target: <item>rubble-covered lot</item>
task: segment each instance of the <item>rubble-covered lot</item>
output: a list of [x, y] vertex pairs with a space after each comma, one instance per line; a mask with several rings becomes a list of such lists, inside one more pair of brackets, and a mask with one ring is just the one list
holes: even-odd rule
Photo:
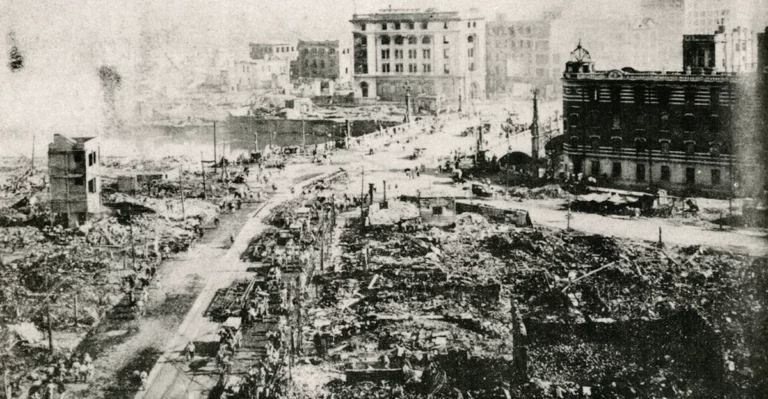
[[[350, 220], [341, 238], [341, 272], [324, 274], [315, 279], [319, 295], [314, 307], [309, 308], [305, 337], [309, 367], [343, 374], [314, 392], [299, 390], [305, 398], [334, 392], [337, 398], [370, 397], [500, 398], [509, 397], [709, 397], [758, 398], [767, 395], [766, 303], [768, 299], [768, 273], [765, 259], [713, 251], [702, 247], [660, 248], [655, 244], [543, 229], [517, 229], [490, 223], [478, 215], [465, 214], [450, 229], [425, 228], [408, 234], [393, 227], [380, 227], [360, 235], [359, 221]], [[299, 386], [317, 384], [298, 375], [295, 382]]]
[[[163, 329], [174, 330], [180, 321], [176, 316], [185, 313], [199, 288], [189, 288], [187, 296], [170, 296], [157, 284], [149, 284], [163, 261], [188, 249], [193, 242], [206, 236], [206, 231], [218, 226], [219, 218], [228, 219], [221, 212], [229, 213], [261, 199], [260, 185], [269, 181], [259, 173], [259, 183], [250, 185], [233, 181], [247, 176], [243, 166], [231, 166], [225, 173], [207, 176], [206, 193], [202, 192], [202, 175], [185, 172], [175, 180], [163, 180], [138, 193], [115, 192], [116, 185], [106, 182], [107, 189], [102, 192], [103, 209], [78, 228], [68, 229], [51, 223], [45, 170], [32, 168], [28, 161], [3, 159], [0, 163], [0, 321], [0, 337], [4, 348], [0, 354], [3, 370], [8, 372], [6, 383], [15, 386], [14, 393], [51, 376], [38, 370], [60, 360], [70, 362], [88, 352], [100, 365], [102, 352], [109, 352], [104, 345], [115, 346], [137, 332], [140, 325], [154, 326], [153, 314], [165, 314]], [[178, 158], [157, 161], [147, 160], [127, 162], [112, 162], [101, 166], [113, 174], [130, 173], [135, 169], [165, 170], [181, 162]], [[150, 318], [142, 324], [140, 298], [150, 290], [162, 293], [160, 303], [149, 306]], [[93, 346], [94, 334], [111, 329], [131, 331]], [[48, 328], [53, 332], [53, 354], [48, 351]], [[118, 364], [126, 354], [112, 354]], [[77, 345], [87, 335], [86, 345]], [[183, 187], [184, 200], [178, 187]]]

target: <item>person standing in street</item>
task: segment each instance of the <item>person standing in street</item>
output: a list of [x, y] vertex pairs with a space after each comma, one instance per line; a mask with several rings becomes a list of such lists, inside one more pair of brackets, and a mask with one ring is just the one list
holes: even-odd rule
[[189, 341], [185, 348], [185, 355], [187, 362], [194, 360], [195, 354], [195, 349], [196, 349], [193, 341]]

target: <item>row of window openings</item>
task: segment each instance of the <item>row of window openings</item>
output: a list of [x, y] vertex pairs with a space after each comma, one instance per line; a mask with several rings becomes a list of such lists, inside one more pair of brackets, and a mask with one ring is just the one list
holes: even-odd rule
[[[272, 72], [272, 70], [271, 66], [262, 66], [261, 70], [263, 71], [261, 72], [268, 72], [266, 71]], [[242, 72], [246, 73], [250, 73], [251, 69], [250, 66], [243, 66], [242, 68]], [[285, 68], [281, 67], [278, 69], [282, 72], [285, 72]]]
[[[712, 186], [722, 185], [722, 175], [720, 169], [710, 169], [710, 182]], [[635, 180], [641, 182], [646, 181], [646, 164], [636, 164], [635, 175]], [[685, 171], [685, 182], [688, 184], [696, 184], [696, 169], [692, 167], [687, 167]], [[660, 168], [660, 174], [659, 181], [671, 182], [671, 170], [669, 166], [663, 165]], [[618, 179], [622, 178], [622, 164], [619, 162], [612, 162], [611, 177]], [[591, 175], [598, 176], [601, 174], [600, 165], [599, 161], [592, 161], [591, 166]]]
[[[697, 118], [692, 114], [684, 114], [682, 121], [682, 128], [684, 132], [691, 133], [696, 131], [697, 125]], [[722, 124], [719, 115], [713, 114], [708, 117], [708, 129], [710, 133], [720, 133], [722, 130]], [[645, 130], [648, 124], [648, 117], [644, 114], [639, 114], [636, 118], [636, 126], [635, 130]], [[579, 127], [580, 121], [580, 115], [576, 113], [571, 113], [568, 119], [568, 126], [571, 131]], [[660, 116], [660, 124], [659, 129], [662, 131], [670, 131], [669, 117], [666, 113]], [[620, 115], [614, 115], [612, 119], [611, 130], [622, 130], [622, 121]], [[599, 128], [598, 119], [596, 115], [590, 115], [586, 125], [591, 128]]]
[[[649, 97], [648, 92], [650, 89], [640, 86], [633, 89], [633, 99], [636, 104], [645, 104]], [[669, 105], [671, 93], [671, 89], [666, 87], [661, 87], [656, 89], [656, 94], [659, 104], [664, 106]], [[694, 105], [696, 97], [696, 88], [689, 87], [684, 90], [684, 100], [687, 105]], [[600, 90], [596, 87], [588, 87], [586, 91], [588, 100], [592, 102], [598, 102], [600, 99]], [[711, 105], [719, 105], [720, 101], [720, 90], [716, 88], [710, 88], [709, 92]], [[617, 104], [621, 102], [621, 88], [615, 87], [610, 90], [610, 98], [612, 102]]]
[[[394, 30], [400, 30], [404, 26], [411, 30], [415, 30], [416, 23], [414, 22], [400, 23], [402, 22], [393, 22], [392, 26]], [[420, 28], [424, 30], [428, 29], [429, 25], [429, 22], [420, 22]], [[467, 27], [472, 28], [477, 27], [476, 22], [467, 22]], [[390, 23], [381, 23], [381, 30], [387, 30]], [[367, 27], [366, 23], [361, 23], [361, 31], [366, 31]], [[448, 29], [448, 22], [444, 22], [444, 29]]]
[[[97, 187], [96, 178], [93, 178], [88, 181], [88, 185], [87, 189], [88, 193], [96, 193], [97, 191]], [[73, 185], [77, 187], [77, 186], [81, 187], [85, 185], [85, 179], [82, 177], [78, 177], [73, 179]]]
[[[326, 50], [325, 48], [320, 48], [314, 47], [310, 49], [306, 48], [301, 49], [300, 52], [305, 55], [310, 53], [314, 54], [318, 54], [318, 53], [322, 55], [325, 54]], [[328, 48], [328, 54], [335, 54], [336, 50], [336, 49], [332, 48]]]
[[[418, 64], [408, 64], [408, 73], [418, 73]], [[422, 72], [427, 73], [432, 73], [432, 64], [422, 64]], [[387, 64], [382, 64], [382, 72], [387, 73], [391, 73], [391, 64], [385, 63]], [[400, 73], [404, 72], [404, 65], [399, 63], [395, 65], [395, 72]], [[448, 67], [449, 66], [445, 65], [445, 74], [449, 73]]]
[[[394, 59], [403, 59], [404, 54], [404, 50], [394, 50]], [[418, 50], [408, 50], [408, 59], [416, 59], [418, 54]], [[422, 58], [427, 59], [431, 59], [431, 50], [425, 48], [422, 52]], [[390, 59], [390, 50], [381, 50], [381, 59]], [[446, 58], [448, 53], [449, 52], [445, 52]]]
[[[320, 60], [318, 64], [317, 60], [312, 60], [311, 64], [308, 59], [307, 61], [305, 58], [304, 62], [304, 66], [308, 68], [311, 66], [313, 68], [325, 68], [326, 66], [324, 60]], [[330, 67], [334, 67], [336, 63], [332, 60], [330, 60], [328, 66]]]
[[[505, 41], [507, 42], [498, 41], [495, 46], [497, 48], [509, 47], [513, 49], [517, 47], [521, 48], [532, 48], [532, 42], [529, 40], [519, 40], [516, 46], [516, 41], [512, 40], [513, 41]], [[548, 45], [540, 45], [542, 46], [537, 45], [536, 49], [542, 51], [548, 51]], [[546, 41], [542, 43], [547, 43]]]
[[[519, 30], [520, 34], [531, 35], [532, 33], [532, 29], [530, 26], [526, 26], [524, 30], [522, 27], [518, 27], [518, 32]], [[504, 33], [504, 28], [500, 27], [495, 29], [492, 32], [496, 34], [496, 35], [500, 35]], [[516, 35], [516, 31], [515, 27], [509, 27], [508, 29], [509, 35], [514, 37]]]
[[[635, 150], [638, 152], [643, 152], [648, 149], [647, 142], [643, 139], [635, 139]], [[692, 140], [685, 141], [686, 155], [694, 155], [696, 148], [696, 142]], [[719, 156], [721, 152], [721, 147], [719, 143], [714, 142], [710, 144], [710, 155]], [[621, 151], [623, 147], [621, 138], [613, 138], [611, 141], [613, 151]], [[670, 150], [670, 142], [667, 140], [660, 141], [661, 147], [661, 153], [664, 155], [668, 155]], [[591, 145], [591, 150], [600, 150], [600, 138], [592, 138]]]
[[[381, 45], [390, 45], [392, 41], [392, 37], [385, 35], [380, 37]], [[406, 37], [398, 35], [394, 37], [394, 45], [402, 45], [405, 43]], [[416, 36], [408, 36], [407, 41], [409, 45], [414, 45], [418, 44], [419, 40]], [[431, 36], [422, 36], [421, 43], [426, 45], [432, 42]], [[474, 43], [475, 39], [475, 35], [470, 35], [466, 37], [468, 43]], [[444, 45], [449, 43], [448, 37], [444, 35], [443, 40]]]
[[[86, 162], [85, 158], [87, 154], [84, 152], [73, 152], [73, 161], [75, 165], [80, 165]], [[87, 166], [92, 166], [98, 162], [98, 157], [96, 152], [89, 152], [87, 155]]]

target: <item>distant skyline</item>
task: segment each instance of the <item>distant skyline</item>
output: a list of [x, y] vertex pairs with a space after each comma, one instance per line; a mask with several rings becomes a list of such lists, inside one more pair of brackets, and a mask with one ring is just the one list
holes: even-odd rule
[[189, 53], [193, 47], [222, 48], [233, 52], [238, 57], [247, 57], [248, 42], [340, 39], [351, 35], [350, 20], [354, 12], [367, 13], [386, 8], [436, 8], [442, 10], [464, 10], [477, 7], [489, 20], [502, 12], [509, 20], [537, 18], [544, 9], [562, 8], [564, 18], [606, 18], [616, 15], [635, 13], [641, 0], [594, 0], [587, 2], [564, 0], [397, 0], [383, 2], [375, 0], [291, 0], [287, 1], [197, 0], [131, 0], [121, 1], [67, 0], [7, 0], [0, 15], [0, 29], [3, 54], [9, 54], [13, 39], [25, 59], [25, 69], [13, 74], [8, 68], [0, 68], [0, 130], [46, 130], [57, 128], [63, 131], [74, 128], [97, 132], [102, 124], [95, 116], [103, 112], [103, 96], [96, 72], [101, 65], [114, 66], [128, 86], [138, 78], [137, 65], [147, 58], [146, 43], [151, 41], [156, 47], [152, 57]]

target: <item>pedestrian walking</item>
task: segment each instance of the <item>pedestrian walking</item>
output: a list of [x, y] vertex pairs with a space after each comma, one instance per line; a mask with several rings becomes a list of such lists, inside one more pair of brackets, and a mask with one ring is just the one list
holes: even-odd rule
[[148, 385], [148, 374], [146, 371], [142, 371], [140, 374], [139, 379], [140, 377], [140, 383], [141, 387], [140, 390], [144, 391], [147, 389]]
[[195, 349], [196, 349], [194, 344], [193, 341], [189, 341], [185, 348], [185, 355], [186, 359], [188, 362], [194, 360], [195, 354]]
[[137, 316], [141, 317], [145, 316], [145, 302], [144, 304], [143, 300], [138, 300], [135, 305], [135, 312], [139, 315]]
[[80, 379], [84, 382], [88, 382], [90, 370], [94, 369], [93, 368], [93, 363], [88, 363], [90, 364], [81, 364], [79, 370], [78, 369], [79, 375], [79, 379]]

